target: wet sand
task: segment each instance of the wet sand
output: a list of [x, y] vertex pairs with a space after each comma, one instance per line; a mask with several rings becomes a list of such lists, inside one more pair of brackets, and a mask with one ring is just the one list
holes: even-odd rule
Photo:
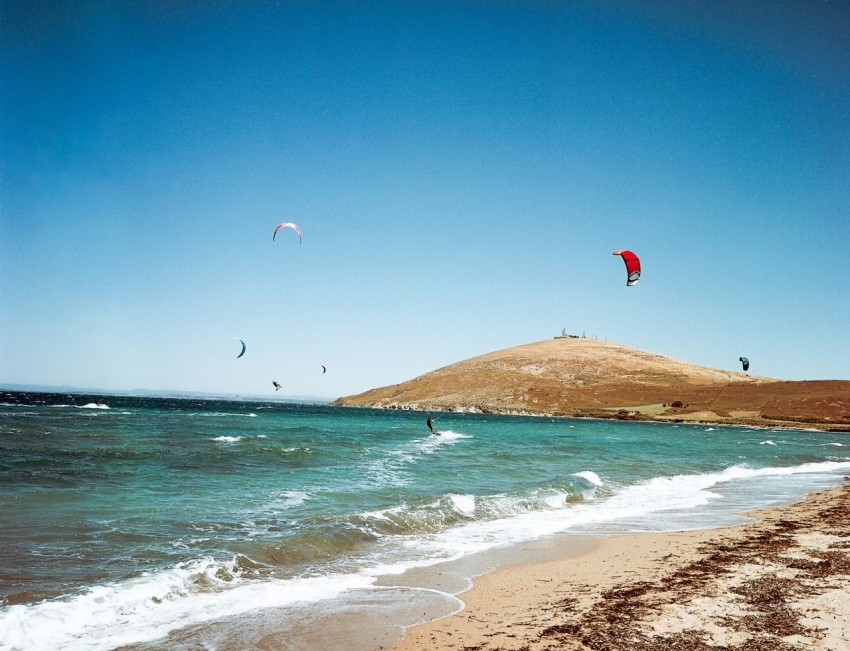
[[454, 615], [409, 628], [403, 641], [391, 648], [395, 651], [431, 649], [466, 651], [622, 650], [637, 651], [787, 651], [798, 649], [850, 650], [850, 483], [840, 487], [810, 494], [800, 503], [750, 513], [758, 521], [717, 529], [614, 536], [600, 540], [578, 555], [505, 567], [477, 578], [470, 590], [459, 595], [465, 607]]

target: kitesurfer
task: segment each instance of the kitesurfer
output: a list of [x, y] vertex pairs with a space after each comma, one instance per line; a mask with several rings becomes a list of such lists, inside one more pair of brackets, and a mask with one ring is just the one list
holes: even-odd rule
[[272, 381], [274, 388], [275, 386], [275, 391], [278, 391], [281, 387], [281, 385], [276, 381]]
[[430, 435], [436, 435], [436, 433], [433, 427], [433, 421], [430, 415], [427, 419], [427, 425], [430, 431]]

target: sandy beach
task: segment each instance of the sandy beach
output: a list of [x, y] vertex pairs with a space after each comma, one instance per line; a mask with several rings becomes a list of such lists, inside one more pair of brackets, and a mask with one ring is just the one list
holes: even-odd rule
[[508, 567], [477, 578], [470, 590], [460, 595], [466, 607], [457, 614], [411, 628], [393, 651], [436, 649], [465, 651], [622, 650], [665, 650], [784, 651], [794, 649], [850, 650], [850, 483], [833, 489], [809, 494], [801, 503], [754, 512], [755, 522], [718, 529], [625, 535], [606, 538], [579, 556]]

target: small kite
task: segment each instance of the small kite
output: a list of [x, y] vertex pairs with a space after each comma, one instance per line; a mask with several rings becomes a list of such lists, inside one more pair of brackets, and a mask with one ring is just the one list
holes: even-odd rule
[[749, 359], [745, 357], [739, 357], [739, 361], [743, 364], [742, 365], [744, 371], [748, 371], [749, 367]]
[[321, 365], [322, 371], [324, 375], [326, 372], [326, 367], [323, 365]]
[[277, 232], [282, 228], [287, 227], [291, 228], [298, 234], [299, 238], [299, 245], [302, 241], [302, 234], [300, 228], [295, 223], [287, 222], [283, 222], [278, 225], [275, 229], [273, 235], [273, 241], [275, 240]]
[[626, 250], [618, 250], [613, 252], [613, 255], [620, 255], [624, 261], [627, 271], [627, 286], [633, 286], [638, 282], [641, 272], [641, 266], [639, 258], [633, 252]]
[[273, 380], [272, 383], [275, 388], [275, 391], [277, 391], [281, 388], [281, 384], [276, 381]]
[[237, 337], [231, 337], [231, 339], [239, 340], [242, 346], [242, 349], [240, 353], [237, 357], [237, 359], [241, 357], [245, 354], [246, 350], [246, 346], [245, 342], [241, 339]]

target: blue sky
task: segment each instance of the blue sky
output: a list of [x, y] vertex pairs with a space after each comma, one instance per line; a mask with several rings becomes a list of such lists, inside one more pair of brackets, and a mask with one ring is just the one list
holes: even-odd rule
[[[398, 382], [477, 354], [552, 337], [563, 328], [716, 368], [738, 369], [738, 356], [749, 356], [754, 373], [788, 379], [850, 379], [850, 281], [846, 261], [850, 230], [850, 5], [842, 2], [412, 2], [208, 3], [1, 3], [0, 18], [0, 383], [265, 394], [276, 378], [286, 394], [334, 397]], [[634, 250], [644, 262], [641, 282], [627, 289], [623, 263], [612, 250]], [[288, 230], [271, 239], [280, 221], [298, 222], [305, 242]], [[239, 360], [233, 336], [245, 339], [248, 352]]]

